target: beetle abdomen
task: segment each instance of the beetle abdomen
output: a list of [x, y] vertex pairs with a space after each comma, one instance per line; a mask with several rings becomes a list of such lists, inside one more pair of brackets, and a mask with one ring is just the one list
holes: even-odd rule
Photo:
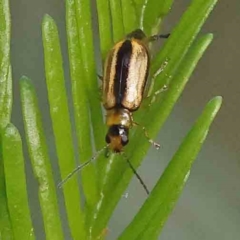
[[105, 62], [104, 74], [103, 83], [103, 104], [106, 109], [117, 108], [126, 108], [132, 111], [136, 110], [140, 106], [142, 99], [144, 88], [145, 88], [148, 75], [149, 63], [149, 56], [147, 47], [140, 41], [136, 39], [127, 39], [116, 44], [109, 54]]

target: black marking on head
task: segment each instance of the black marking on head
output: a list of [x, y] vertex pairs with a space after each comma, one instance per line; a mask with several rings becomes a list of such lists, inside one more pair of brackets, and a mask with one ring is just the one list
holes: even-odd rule
[[114, 151], [115, 152], [121, 152], [122, 148], [127, 144], [129, 140], [128, 139], [128, 135], [129, 129], [126, 127], [122, 125], [112, 125], [109, 129], [105, 139], [106, 141], [109, 145], [110, 149]]
[[128, 138], [128, 128], [124, 127], [126, 126], [120, 125], [112, 125], [109, 129], [108, 133], [110, 134], [108, 135], [115, 136], [121, 136], [121, 137], [124, 143], [125, 142], [126, 142]]
[[116, 73], [114, 81], [114, 94], [116, 98], [116, 105], [120, 107], [121, 105], [122, 100], [124, 97], [124, 95], [126, 88], [127, 83], [126, 83], [128, 75], [129, 68], [129, 64], [131, 59], [132, 51], [132, 44], [130, 40], [126, 40], [126, 42], [125, 40], [120, 48], [119, 48], [117, 56], [116, 69]]

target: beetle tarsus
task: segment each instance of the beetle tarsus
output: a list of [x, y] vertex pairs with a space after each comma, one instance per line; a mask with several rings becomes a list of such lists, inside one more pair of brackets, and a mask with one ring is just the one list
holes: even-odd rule
[[150, 138], [149, 142], [158, 150], [160, 149], [160, 144], [157, 144], [159, 143], [152, 141]]
[[97, 74], [98, 78], [102, 81], [103, 81], [103, 76], [99, 74]]
[[162, 93], [168, 90], [168, 86], [166, 85], [162, 85], [164, 86], [160, 89], [154, 92], [154, 93], [148, 106], [150, 107], [151, 105], [155, 100], [158, 94], [159, 95], [161, 93]]
[[163, 86], [163, 87], [156, 91], [154, 93], [155, 96], [159, 95], [159, 94], [164, 92], [168, 90], [168, 86], [166, 84], [164, 85]]

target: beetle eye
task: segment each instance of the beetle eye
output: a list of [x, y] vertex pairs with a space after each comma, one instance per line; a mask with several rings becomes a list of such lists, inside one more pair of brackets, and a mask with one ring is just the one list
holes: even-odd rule
[[108, 133], [105, 138], [106, 143], [109, 144], [110, 142], [111, 141], [109, 135], [108, 137]]
[[121, 143], [124, 147], [128, 142], [128, 137], [126, 135], [122, 135], [121, 138]]

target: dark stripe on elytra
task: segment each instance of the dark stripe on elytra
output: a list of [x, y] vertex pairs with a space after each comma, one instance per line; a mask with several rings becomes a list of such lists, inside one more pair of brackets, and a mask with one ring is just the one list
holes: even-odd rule
[[126, 83], [128, 75], [130, 59], [131, 59], [132, 51], [132, 44], [130, 40], [125, 40], [119, 49], [117, 56], [116, 68], [116, 72], [114, 82], [114, 95], [116, 99], [116, 107], [121, 107], [121, 104], [124, 97], [124, 95], [126, 88], [127, 83]]

